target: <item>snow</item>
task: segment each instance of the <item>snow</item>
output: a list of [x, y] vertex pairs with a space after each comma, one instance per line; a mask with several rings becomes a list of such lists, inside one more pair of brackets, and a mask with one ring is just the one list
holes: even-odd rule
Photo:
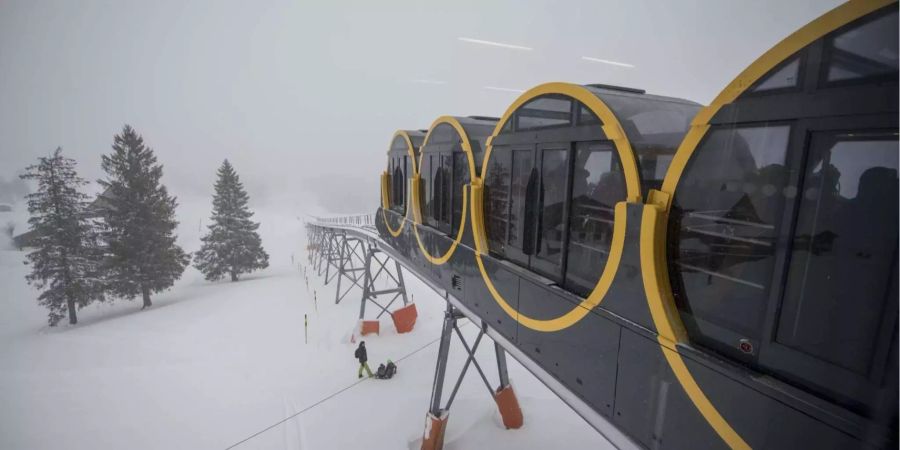
[[[25, 284], [24, 252], [0, 251], [0, 439], [0, 449], [224, 449], [302, 410], [306, 411], [241, 444], [239, 449], [390, 449], [419, 448], [427, 411], [444, 306], [440, 298], [412, 276], [405, 277], [420, 313], [414, 332], [397, 336], [389, 319], [382, 317], [382, 336], [366, 336], [371, 368], [390, 358], [398, 363], [398, 372], [392, 380], [357, 379], [350, 335], [357, 321], [359, 292], [350, 295], [339, 305], [333, 304], [334, 284], [322, 286], [323, 280], [310, 272], [308, 290], [301, 272], [290, 261], [307, 262], [297, 217], [262, 211], [254, 218], [262, 222], [263, 243], [272, 255], [272, 267], [236, 282], [208, 283], [191, 267], [171, 291], [155, 295], [152, 309], [139, 312], [140, 301], [93, 305], [80, 311], [78, 326], [46, 327], [46, 311], [36, 304], [37, 292]], [[505, 430], [483, 383], [471, 367], [450, 412], [444, 448], [547, 449], [564, 442], [567, 448], [610, 448], [607, 442], [512, 358], [508, 366], [526, 421], [521, 430]], [[453, 340], [445, 400], [466, 357], [461, 345]], [[497, 383], [492, 342], [486, 337], [477, 351], [491, 383]], [[308, 343], [304, 343], [303, 314], [309, 317]], [[467, 324], [461, 330], [473, 339], [477, 328]], [[312, 302], [313, 290], [318, 296], [318, 312]]]

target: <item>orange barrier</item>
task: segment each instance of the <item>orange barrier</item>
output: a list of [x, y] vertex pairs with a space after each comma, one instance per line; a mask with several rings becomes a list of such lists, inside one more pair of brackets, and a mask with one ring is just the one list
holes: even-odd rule
[[380, 334], [380, 322], [376, 320], [361, 320], [360, 334], [364, 336], [372, 333], [376, 334]]
[[407, 305], [394, 311], [391, 315], [397, 332], [400, 333], [406, 333], [413, 330], [417, 317], [417, 310], [414, 302]]
[[504, 426], [508, 429], [517, 429], [522, 427], [524, 420], [517, 398], [513, 390], [512, 386], [508, 385], [499, 390], [494, 397], [501, 415]]
[[421, 450], [439, 450], [443, 449], [445, 431], [448, 418], [448, 414], [445, 412], [441, 417], [437, 417], [429, 412], [426, 416], [425, 430], [423, 436]]

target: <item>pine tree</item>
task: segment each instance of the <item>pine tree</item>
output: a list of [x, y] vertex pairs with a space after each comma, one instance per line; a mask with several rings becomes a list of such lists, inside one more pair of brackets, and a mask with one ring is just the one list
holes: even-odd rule
[[62, 148], [57, 148], [50, 157], [41, 157], [36, 165], [29, 166], [21, 178], [27, 180], [37, 180], [38, 190], [26, 196], [30, 217], [29, 221], [30, 229], [35, 235], [33, 246], [37, 248], [26, 256], [32, 270], [25, 280], [43, 291], [38, 298], [38, 302], [49, 309], [49, 325], [54, 326], [68, 314], [70, 324], [77, 324], [76, 310], [104, 297], [102, 284], [99, 280], [98, 263], [102, 252], [98, 244], [96, 224], [85, 215], [88, 196], [78, 190], [88, 183], [77, 175], [75, 160], [62, 156]]
[[249, 198], [238, 176], [229, 162], [225, 160], [219, 170], [213, 200], [213, 209], [208, 234], [202, 238], [203, 243], [195, 258], [195, 267], [205, 275], [207, 280], [213, 281], [223, 278], [227, 273], [233, 281], [237, 281], [240, 274], [268, 267], [268, 255], [262, 247], [260, 237], [256, 231], [260, 225], [250, 220], [253, 214], [248, 207]]
[[104, 199], [108, 205], [103, 210], [105, 227], [102, 233], [103, 239], [108, 247], [108, 256], [105, 266], [107, 286], [112, 293], [130, 300], [141, 294], [144, 309], [152, 305], [150, 294], [167, 289], [181, 276], [190, 258], [176, 243], [175, 229], [178, 223], [175, 218], [176, 198], [168, 194], [166, 187], [159, 183], [164, 172], [151, 149], [145, 145], [142, 137], [130, 125], [125, 125], [121, 134], [115, 136], [111, 154], [102, 156], [102, 169], [107, 173], [107, 179], [98, 181], [107, 189]]

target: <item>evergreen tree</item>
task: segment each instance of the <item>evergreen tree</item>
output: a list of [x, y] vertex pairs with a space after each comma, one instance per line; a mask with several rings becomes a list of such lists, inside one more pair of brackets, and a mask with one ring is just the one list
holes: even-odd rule
[[104, 199], [107, 205], [102, 209], [105, 226], [102, 235], [108, 247], [108, 257], [105, 265], [107, 285], [111, 293], [130, 300], [141, 294], [143, 301], [142, 309], [152, 306], [150, 294], [170, 288], [178, 280], [189, 263], [189, 257], [176, 243], [175, 229], [178, 223], [175, 218], [176, 200], [160, 182], [163, 172], [152, 150], [144, 144], [143, 138], [129, 125], [125, 125], [121, 134], [115, 136], [111, 154], [102, 156], [102, 169], [107, 173], [107, 179], [98, 181], [107, 189]]
[[247, 206], [249, 198], [238, 176], [229, 162], [225, 160], [219, 170], [213, 199], [212, 224], [208, 226], [209, 230], [208, 234], [202, 238], [203, 243], [195, 258], [195, 267], [205, 275], [207, 280], [218, 280], [229, 274], [232, 281], [237, 281], [239, 275], [268, 267], [268, 255], [262, 247], [260, 238], [257, 231], [259, 224], [250, 220], [253, 214]]
[[77, 324], [76, 308], [84, 307], [93, 301], [103, 299], [103, 288], [98, 276], [98, 262], [102, 253], [98, 244], [96, 224], [85, 215], [88, 196], [78, 190], [88, 182], [78, 176], [75, 170], [76, 162], [63, 156], [61, 148], [57, 148], [50, 157], [41, 157], [36, 165], [29, 166], [20, 178], [28, 180], [37, 180], [38, 190], [26, 196], [30, 217], [29, 221], [30, 229], [35, 235], [33, 245], [37, 248], [26, 256], [32, 270], [25, 280], [43, 291], [38, 298], [39, 303], [49, 309], [49, 325], [54, 326], [68, 314], [70, 324]]

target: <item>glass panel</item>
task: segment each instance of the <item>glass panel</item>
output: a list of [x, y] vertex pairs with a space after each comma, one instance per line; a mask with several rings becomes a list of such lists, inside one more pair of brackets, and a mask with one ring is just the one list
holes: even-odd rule
[[897, 270], [894, 260], [897, 244], [898, 200], [898, 149], [896, 136], [866, 137], [844, 135], [815, 141], [809, 152], [783, 305], [776, 338], [779, 342], [866, 376], [873, 356], [886, 301], [898, 301], [887, 297], [892, 274]]
[[507, 244], [519, 249], [523, 249], [523, 244], [522, 239], [525, 234], [526, 217], [526, 210], [528, 207], [526, 200], [527, 190], [533, 167], [533, 154], [532, 150], [514, 150], [512, 153], [512, 173], [510, 193], [510, 210], [509, 227], [507, 240]]
[[669, 238], [670, 272], [676, 301], [690, 333], [699, 340], [718, 348], [736, 349], [743, 338], [758, 338], [768, 297], [774, 262], [774, 248], [778, 226], [783, 214], [783, 198], [796, 195], [796, 187], [787, 186], [789, 172], [785, 166], [790, 127], [785, 124], [738, 128], [721, 128], [712, 130], [693, 154], [677, 187], [669, 220]]
[[391, 149], [393, 151], [408, 151], [408, 145], [405, 139], [400, 136], [396, 136], [392, 142]]
[[452, 189], [453, 195], [453, 215], [451, 219], [452, 230], [454, 234], [458, 231], [460, 221], [462, 220], [463, 194], [464, 186], [469, 183], [469, 169], [466, 154], [461, 152], [453, 152], [453, 185]]
[[495, 147], [492, 156], [489, 161], [485, 182], [485, 217], [487, 218], [486, 231], [490, 251], [501, 255], [505, 252], [507, 227], [509, 219], [509, 191], [511, 162], [510, 161], [511, 153], [508, 149]]
[[453, 127], [446, 123], [441, 123], [432, 131], [428, 138], [428, 144], [443, 143], [450, 143], [454, 142], [458, 139], [458, 135]]
[[570, 125], [571, 123], [571, 101], [563, 98], [545, 96], [533, 100], [519, 108], [516, 113], [518, 122], [517, 129], [521, 130]]
[[402, 172], [401, 165], [395, 162], [395, 169], [392, 177], [393, 185], [393, 205], [395, 210], [402, 212], [404, 203], [404, 194], [403, 190], [405, 179]]
[[798, 81], [799, 63], [799, 57], [795, 57], [794, 59], [766, 77], [755, 86], [751, 91], [757, 92], [792, 87], [796, 86]]
[[834, 81], [890, 74], [898, 71], [898, 13], [894, 11], [877, 19], [843, 32], [834, 37], [828, 44], [830, 48], [830, 58], [827, 77], [828, 81]]
[[443, 180], [441, 164], [441, 156], [438, 154], [429, 155], [431, 160], [432, 182], [431, 211], [432, 225], [436, 228], [439, 226], [441, 214], [441, 205]]
[[579, 115], [578, 124], [582, 125], [585, 124], [599, 124], [600, 122], [599, 118], [588, 108], [583, 104], [579, 103]]
[[404, 206], [403, 210], [405, 211], [405, 206], [407, 203], [407, 191], [409, 171], [408, 168], [409, 162], [408, 164], [409, 157], [403, 155], [401, 165], [400, 163], [401, 169], [402, 179], [400, 185], [401, 198]]
[[615, 204], [626, 199], [626, 185], [617, 153], [610, 143], [581, 142], [576, 149], [572, 185], [572, 205], [565, 285], [568, 289], [582, 296], [586, 295], [592, 290], [604, 268], [609, 253], [612, 237]]
[[537, 250], [535, 256], [558, 266], [562, 265], [564, 224], [564, 209], [566, 198], [566, 193], [568, 166], [568, 151], [560, 149], [542, 150], [542, 172], [541, 187], [542, 209], [540, 213], [540, 232]]
[[453, 166], [451, 153], [442, 153], [441, 182], [441, 213], [440, 220], [445, 226], [447, 231], [449, 231], [451, 212], [451, 196], [458, 195], [451, 191], [452, 185], [452, 174]]

